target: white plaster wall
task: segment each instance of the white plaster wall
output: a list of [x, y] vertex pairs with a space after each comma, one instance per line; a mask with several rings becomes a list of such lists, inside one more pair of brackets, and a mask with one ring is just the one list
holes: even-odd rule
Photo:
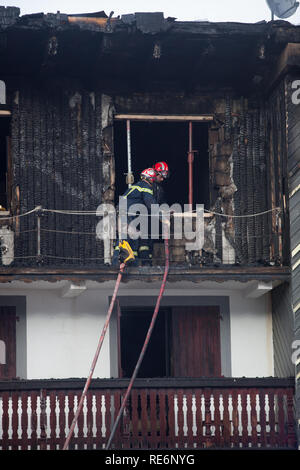
[[[35, 291], [27, 294], [27, 378], [31, 379], [38, 378], [54, 378], [87, 377], [89, 372], [104, 322], [105, 312], [107, 305], [107, 298], [103, 297], [102, 292], [91, 291], [83, 293], [80, 297], [71, 299], [62, 299], [57, 291]], [[104, 341], [99, 359], [93, 377], [109, 377], [109, 353], [108, 334]]]
[[[113, 282], [101, 287], [89, 289], [76, 298], [71, 299], [61, 298], [61, 289], [0, 289], [0, 295], [26, 295], [27, 301], [26, 315], [27, 319], [27, 379], [54, 378], [87, 377], [104, 323], [108, 305], [108, 299], [112, 294]], [[267, 295], [257, 299], [246, 299], [244, 290], [240, 289], [212, 288], [206, 289], [190, 284], [184, 285], [180, 282], [169, 285], [164, 296], [229, 296], [230, 302], [231, 369], [233, 377], [261, 377], [272, 376], [274, 371], [272, 336], [272, 319], [269, 311]], [[116, 370], [116, 364], [110, 364], [110, 351], [116, 348], [116, 336], [112, 334], [112, 342], [110, 342], [109, 330], [106, 335], [93, 377], [110, 377], [111, 370]], [[119, 295], [149, 296], [158, 294], [159, 287], [140, 283], [133, 288], [131, 284], [121, 286]], [[118, 354], [114, 354], [115, 360]]]

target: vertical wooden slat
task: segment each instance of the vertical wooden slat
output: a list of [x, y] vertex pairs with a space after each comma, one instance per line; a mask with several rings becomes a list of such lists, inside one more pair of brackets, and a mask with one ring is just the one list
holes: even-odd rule
[[231, 439], [231, 425], [229, 413], [229, 391], [224, 389], [223, 394], [223, 404], [224, 408], [223, 415], [223, 428], [224, 446], [226, 447], [230, 447]]
[[3, 431], [2, 438], [2, 446], [3, 450], [7, 450], [9, 447], [8, 435], [9, 425], [9, 416], [8, 412], [9, 406], [9, 392], [4, 392], [3, 391], [2, 396], [3, 415], [2, 422]]
[[184, 425], [183, 404], [183, 390], [178, 389], [180, 390], [177, 390], [177, 396], [178, 416], [178, 447], [179, 449], [183, 449], [184, 445]]
[[[86, 399], [85, 399], [80, 413], [78, 417], [77, 423], [78, 427], [78, 434], [77, 443], [78, 447], [76, 447], [80, 450], [84, 449], [84, 433], [83, 429], [84, 425], [84, 411], [86, 407]], [[81, 392], [80, 394], [79, 392], [75, 394], [75, 397], [77, 397], [77, 408], [80, 400], [81, 394]]]
[[251, 447], [257, 447], [258, 440], [257, 431], [257, 421], [256, 400], [256, 393], [257, 393], [255, 389], [250, 390], [250, 395], [251, 415]]
[[132, 397], [132, 410], [131, 431], [131, 438], [132, 448], [137, 449], [139, 448], [139, 427], [141, 424], [139, 419], [138, 410], [138, 404], [139, 392], [135, 389], [133, 389], [131, 393]]
[[[105, 391], [104, 395], [105, 411], [105, 420], [104, 418], [105, 426], [105, 436], [100, 439], [102, 440], [98, 441], [102, 443], [100, 448], [102, 448], [109, 438], [112, 427], [111, 403], [112, 392], [112, 390]], [[116, 419], [116, 414], [115, 417]]]
[[38, 393], [34, 391], [33, 390], [30, 394], [31, 402], [31, 450], [33, 450], [37, 449], [38, 442], [37, 433], [37, 401]]
[[238, 425], [239, 427], [238, 410], [238, 392], [235, 388], [232, 392], [232, 408], [233, 406], [232, 415], [233, 435], [232, 439], [235, 447], [239, 447], [239, 432]]
[[187, 413], [187, 448], [192, 449], [193, 447], [193, 440], [194, 442], [193, 435], [193, 412], [192, 408], [193, 404], [193, 390], [186, 390], [185, 393], [186, 397]]
[[57, 397], [59, 405], [59, 446], [60, 450], [62, 449], [66, 438], [66, 429], [65, 431], [66, 426], [66, 422], [65, 407], [66, 403], [65, 400], [66, 396], [65, 391], [59, 391], [58, 393], [58, 397]]
[[280, 388], [277, 393], [278, 401], [278, 413], [279, 439], [279, 446], [282, 447], [286, 447], [287, 437], [285, 426], [284, 405], [284, 391]]
[[173, 389], [169, 389], [168, 392], [169, 420], [169, 448], [174, 450], [176, 441], [175, 430], [175, 390]]
[[249, 441], [248, 432], [248, 414], [247, 407], [248, 391], [246, 390], [241, 390], [241, 413], [242, 433], [242, 444], [243, 448], [247, 448], [248, 446]]
[[104, 440], [105, 444], [108, 441], [110, 432], [110, 428], [106, 428], [105, 435], [103, 438], [102, 431], [102, 390], [95, 390], [96, 418], [96, 448], [100, 450]]
[[204, 442], [203, 428], [202, 409], [201, 410], [202, 402], [202, 390], [198, 388], [195, 394], [196, 406], [196, 413], [197, 441], [197, 448], [203, 448]]
[[265, 391], [263, 388], [259, 393], [259, 398], [260, 414], [259, 412], [260, 420], [260, 443], [262, 447], [265, 447], [266, 443], [266, 413], [265, 408], [266, 404]]
[[149, 438], [148, 434], [149, 428], [149, 422], [147, 410], [147, 401], [148, 391], [149, 390], [145, 389], [141, 391], [141, 427], [142, 445], [144, 449], [148, 449], [149, 447]]
[[[74, 417], [75, 411], [74, 409], [75, 405], [74, 401], [75, 397], [75, 392], [71, 390], [70, 389], [67, 393], [68, 399], [68, 411], [67, 420], [68, 427], [67, 425], [68, 430], [69, 430]], [[71, 450], [75, 449], [75, 444], [77, 444], [78, 439], [75, 435], [75, 429], [70, 440], [69, 446], [69, 450]]]
[[22, 435], [21, 438], [21, 449], [23, 450], [27, 450], [28, 448], [28, 410], [27, 412], [28, 404], [28, 393], [23, 391], [21, 394], [22, 411], [21, 420]]
[[155, 449], [157, 448], [157, 423], [156, 418], [157, 420], [156, 405], [156, 390], [151, 389], [150, 392], [150, 414], [149, 412], [150, 418], [150, 438], [149, 440], [150, 444], [150, 448]]
[[46, 404], [47, 400], [47, 392], [44, 390], [40, 390], [40, 396], [39, 394], [40, 402], [40, 449], [42, 450], [46, 450], [47, 448], [47, 433], [46, 435], [47, 427]]
[[50, 446], [50, 450], [55, 450], [56, 448], [56, 393], [55, 391], [51, 391], [49, 392], [50, 406], [50, 437], [49, 442]]
[[220, 405], [220, 392], [218, 389], [213, 391], [214, 409], [214, 418], [215, 434], [214, 443], [215, 447], [221, 447], [221, 426]]
[[[113, 441], [115, 450], [116, 449], [121, 449], [122, 447], [121, 434], [122, 418], [116, 430]], [[121, 394], [119, 390], [115, 390], [117, 391], [114, 391], [114, 403], [115, 407], [114, 422], [118, 414], [121, 404]], [[109, 434], [110, 436], [110, 431]]]
[[12, 437], [11, 442], [12, 450], [18, 450], [18, 446], [19, 442], [18, 437], [18, 405], [19, 393], [17, 392], [13, 392], [11, 393], [12, 401]]
[[87, 395], [87, 414], [86, 419], [87, 433], [85, 441], [87, 445], [87, 449], [90, 450], [93, 448], [93, 398], [94, 392], [90, 390], [88, 390]]
[[269, 389], [268, 393], [269, 405], [269, 424], [270, 428], [269, 435], [269, 443], [271, 447], [274, 447], [276, 443], [276, 439], [275, 420], [275, 410], [274, 405], [275, 407], [274, 398], [274, 391]]
[[211, 444], [211, 412], [210, 408], [211, 402], [210, 404], [211, 398], [211, 393], [210, 389], [205, 389], [204, 392], [205, 413], [205, 446], [210, 448]]
[[[161, 389], [158, 391], [159, 401], [159, 424], [160, 448], [164, 449], [167, 448], [167, 425], [168, 421], [166, 405], [166, 398], [167, 392], [165, 389]], [[168, 412], [169, 414], [169, 409]]]
[[286, 390], [287, 400], [287, 421], [288, 419], [287, 425], [288, 429], [287, 436], [287, 444], [289, 448], [295, 448], [296, 446], [295, 424], [294, 421], [294, 399], [293, 392], [291, 389], [287, 389], [289, 390]]

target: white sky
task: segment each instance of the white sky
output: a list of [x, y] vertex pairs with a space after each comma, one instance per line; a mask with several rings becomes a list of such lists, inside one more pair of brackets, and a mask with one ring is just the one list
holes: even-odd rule
[[[9, 6], [18, 6], [21, 10], [21, 15], [40, 12], [49, 13], [55, 13], [59, 11], [62, 13], [86, 13], [100, 11], [104, 10], [107, 15], [113, 10], [115, 16], [121, 15], [125, 13], [144, 12], [153, 12], [157, 11], [164, 12], [165, 17], [171, 16], [175, 17], [179, 20], [185, 21], [207, 19], [210, 21], [232, 21], [252, 23], [264, 20], [270, 21], [271, 14], [265, 0], [101, 0], [36, 0], [0, 0], [0, 5]], [[300, 24], [300, 6], [297, 13], [287, 21], [296, 24]]]

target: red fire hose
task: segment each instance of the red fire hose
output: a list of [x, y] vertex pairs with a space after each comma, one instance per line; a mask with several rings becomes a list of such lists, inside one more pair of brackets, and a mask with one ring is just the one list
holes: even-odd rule
[[90, 373], [87, 379], [75, 414], [67, 437], [62, 450], [67, 450], [68, 446], [76, 425], [77, 420], [82, 409], [83, 403], [89, 387], [99, 355], [103, 342], [110, 320], [119, 287], [125, 267], [124, 263], [120, 264], [120, 269], [116, 283], [114, 291], [106, 318], [104, 326], [100, 337], [95, 355], [91, 366]]
[[165, 268], [164, 275], [159, 294], [156, 304], [155, 308], [149, 328], [147, 333], [146, 338], [139, 357], [129, 384], [116, 419], [112, 429], [110, 437], [106, 446], [106, 449], [109, 449], [113, 439], [116, 430], [125, 407], [134, 382], [138, 372], [144, 356], [152, 333], [159, 311], [160, 303], [165, 289], [169, 268], [169, 245], [167, 235], [164, 241], [165, 247]]
[[[135, 368], [127, 390], [122, 403], [108, 442], [106, 448], [108, 449], [112, 441], [119, 422], [135, 379], [144, 356], [152, 333], [159, 310], [161, 299], [164, 292], [169, 269], [169, 247], [167, 235], [166, 234], [164, 242], [165, 246], [165, 267], [164, 276], [155, 308], [145, 341]], [[73, 433], [87, 393], [94, 371], [104, 339], [110, 320], [117, 294], [124, 270], [125, 266], [124, 263], [120, 265], [120, 269], [112, 298], [101, 335], [99, 341], [95, 355], [91, 366], [90, 373], [87, 379], [75, 414], [67, 437], [62, 450], [67, 450], [71, 438]]]

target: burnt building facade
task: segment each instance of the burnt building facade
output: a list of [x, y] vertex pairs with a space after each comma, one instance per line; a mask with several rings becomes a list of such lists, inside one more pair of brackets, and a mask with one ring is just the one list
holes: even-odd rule
[[[299, 146], [297, 88], [300, 60], [300, 28], [283, 21], [252, 24], [198, 22], [181, 22], [158, 13], [136, 13], [116, 18], [103, 12], [87, 15], [43, 14], [19, 16], [18, 8], [0, 8], [0, 80], [1, 198], [0, 227], [2, 264], [0, 268], [3, 342], [10, 333], [10, 347], [20, 355], [2, 372], [3, 403], [17, 405], [19, 391], [33, 390], [33, 404], [36, 391], [50, 389], [40, 400], [61, 400], [61, 383], [46, 380], [83, 376], [80, 368], [51, 366], [43, 376], [33, 356], [38, 354], [40, 329], [48, 326], [59, 343], [64, 327], [54, 313], [55, 309], [68, 317], [71, 344], [77, 336], [71, 315], [89, 315], [95, 308], [98, 285], [103, 309], [117, 271], [110, 265], [113, 245], [96, 236], [99, 204], [117, 204], [118, 196], [124, 192], [132, 172], [137, 180], [140, 171], [160, 160], [168, 161], [172, 176], [166, 184], [167, 203], [192, 204], [205, 204], [204, 247], [196, 252], [186, 252], [183, 240], [171, 240], [171, 263], [169, 287], [156, 337], [157, 344], [167, 343], [160, 351], [165, 365], [156, 368], [146, 362], [140, 381], [130, 404], [130, 412], [119, 436], [119, 446], [141, 447], [142, 436], [133, 423], [143, 419], [133, 407], [143, 402], [152, 427], [155, 420], [149, 410], [164, 388], [173, 387], [171, 399], [191, 410], [194, 398], [191, 388], [203, 389], [204, 422], [210, 427], [216, 425], [217, 416], [208, 417], [210, 395], [206, 388], [222, 389], [222, 400], [232, 400], [234, 415], [218, 417], [223, 423], [218, 432], [205, 435], [167, 433], [166, 429], [183, 427], [183, 415], [177, 414], [174, 421], [160, 422], [160, 434], [150, 433], [150, 446], [158, 445], [162, 433], [165, 437], [162, 447], [181, 446], [186, 438], [198, 446], [226, 446], [295, 447], [299, 409], [299, 360], [292, 361], [293, 346], [299, 339]], [[98, 379], [95, 389], [123, 389], [139, 347], [132, 351], [126, 349], [134, 323], [141, 321], [137, 336], [142, 339], [164, 263], [162, 240], [154, 244], [153, 266], [149, 268], [129, 268], [109, 334], [110, 343], [106, 351], [109, 370], [99, 368], [98, 377], [115, 377], [109, 384]], [[260, 387], [270, 393], [261, 392], [258, 422], [269, 426], [265, 434], [257, 431], [254, 410], [251, 416], [238, 419], [238, 408], [250, 403], [255, 410], [256, 390]], [[41, 445], [62, 445], [46, 427], [34, 436]], [[91, 292], [88, 307], [62, 304], [79, 295], [88, 296], [88, 288]], [[258, 370], [251, 363], [252, 338], [256, 341], [262, 365]], [[240, 389], [230, 381], [233, 377], [260, 377], [262, 381], [237, 382]], [[44, 293], [49, 302], [44, 316], [36, 298]], [[243, 338], [249, 338], [249, 352], [243, 352], [245, 364], [239, 362]], [[57, 289], [63, 301], [51, 310], [49, 306]], [[155, 389], [148, 394], [142, 381], [152, 377]], [[131, 155], [130, 168], [127, 155], [128, 123], [130, 123]], [[18, 445], [18, 440], [9, 442], [4, 430], [2, 448]], [[106, 440], [93, 437], [87, 445], [104, 445]], [[255, 432], [250, 436], [246, 432], [248, 417]], [[275, 412], [264, 417], [264, 402]], [[296, 418], [292, 413], [295, 376]], [[68, 384], [77, 391], [81, 381]], [[152, 351], [156, 362], [160, 361], [154, 345]], [[179, 293], [185, 296], [185, 301], [177, 301]], [[20, 316], [19, 326], [15, 327], [16, 316]], [[160, 412], [167, 402], [162, 398]]]

